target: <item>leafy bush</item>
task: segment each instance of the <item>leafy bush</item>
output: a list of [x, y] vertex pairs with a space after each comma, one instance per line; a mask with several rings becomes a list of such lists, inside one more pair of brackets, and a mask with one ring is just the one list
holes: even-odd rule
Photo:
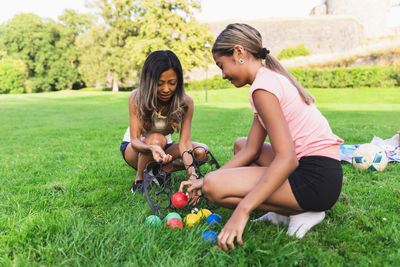
[[300, 46], [294, 47], [289, 47], [284, 49], [279, 53], [277, 57], [280, 61], [280, 59], [286, 59], [301, 56], [306, 56], [310, 55], [310, 51], [306, 49], [305, 45], [303, 44], [298, 45]]
[[398, 71], [395, 70], [400, 67], [388, 66], [370, 66], [366, 67], [343, 68], [321, 69], [317, 68], [307, 69], [291, 69], [290, 71], [295, 78], [306, 88], [326, 88], [371, 87], [387, 87], [400, 86], [400, 81]]
[[0, 94], [15, 93], [25, 93], [24, 83], [26, 74], [26, 69], [25, 65], [22, 61], [18, 60], [6, 59], [0, 60]]
[[[400, 65], [394, 66], [375, 66], [346, 68], [332, 68], [328, 69], [314, 68], [295, 68], [289, 70], [299, 83], [306, 88], [338, 88], [371, 87], [387, 87], [400, 86]], [[224, 89], [233, 87], [229, 80], [223, 80], [221, 76], [215, 76], [215, 77], [208, 79], [208, 89], [212, 90], [217, 89]], [[192, 91], [205, 90], [205, 80], [191, 82], [185, 85], [186, 91]]]
[[78, 62], [78, 52], [75, 45], [75, 38], [78, 34], [63, 24], [45, 20], [34, 14], [18, 14], [11, 20], [4, 24], [0, 25], [0, 51], [1, 49], [0, 57], [4, 54], [20, 59], [25, 63], [28, 75], [27, 92], [33, 92], [54, 91], [68, 89], [72, 89], [75, 84], [81, 83], [81, 79], [77, 69]]

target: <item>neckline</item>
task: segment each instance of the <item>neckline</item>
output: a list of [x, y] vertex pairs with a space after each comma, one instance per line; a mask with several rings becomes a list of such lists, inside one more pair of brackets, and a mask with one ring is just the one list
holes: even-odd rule
[[257, 78], [257, 77], [259, 74], [260, 73], [265, 69], [267, 68], [263, 65], [261, 66], [260, 67], [257, 71], [255, 76], [254, 79], [250, 85], [251, 87], [254, 83], [254, 82]]
[[167, 117], [162, 115], [160, 110], [159, 112], [158, 110], [157, 117], [159, 119], [166, 119]]
[[257, 74], [260, 72], [265, 70], [268, 69], [266, 66], [263, 65], [257, 70]]

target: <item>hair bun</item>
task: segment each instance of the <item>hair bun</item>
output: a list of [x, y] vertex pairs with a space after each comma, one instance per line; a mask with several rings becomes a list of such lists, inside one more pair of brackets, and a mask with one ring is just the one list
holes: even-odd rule
[[265, 59], [266, 57], [270, 52], [268, 49], [264, 48], [262, 48], [259, 54], [259, 56], [261, 59]]

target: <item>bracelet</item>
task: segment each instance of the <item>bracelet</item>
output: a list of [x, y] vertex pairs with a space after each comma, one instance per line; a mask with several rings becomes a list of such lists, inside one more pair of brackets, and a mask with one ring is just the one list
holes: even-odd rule
[[183, 158], [183, 156], [186, 152], [187, 153], [191, 155], [193, 151], [194, 150], [188, 150], [184, 151], [181, 155], [181, 158]]

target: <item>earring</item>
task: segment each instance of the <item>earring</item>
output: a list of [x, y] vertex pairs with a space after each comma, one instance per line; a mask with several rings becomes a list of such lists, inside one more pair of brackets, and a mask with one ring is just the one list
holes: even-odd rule
[[244, 59], [240, 58], [239, 61], [240, 64], [244, 64]]

